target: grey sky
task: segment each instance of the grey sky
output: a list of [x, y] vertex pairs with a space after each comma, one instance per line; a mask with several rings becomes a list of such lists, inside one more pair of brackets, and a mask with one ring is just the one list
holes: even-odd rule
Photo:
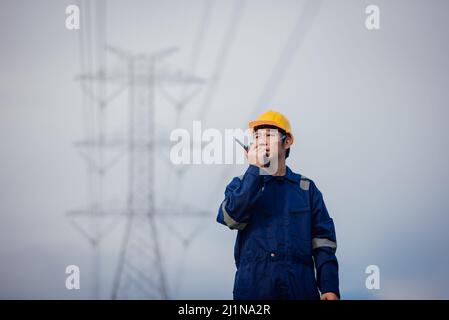
[[[448, 19], [449, 5], [448, 1], [367, 1], [361, 0], [323, 1], [300, 43], [275, 84], [268, 101], [260, 101], [266, 84], [304, 8], [305, 1], [248, 0], [239, 5], [240, 21], [237, 25], [206, 112], [201, 114], [202, 101], [212, 85], [211, 79], [233, 9], [234, 1], [214, 1], [194, 73], [209, 80], [201, 93], [180, 113], [178, 126], [191, 130], [193, 120], [201, 119], [203, 128], [245, 128], [256, 107], [261, 111], [270, 108], [278, 109], [290, 118], [295, 136], [289, 163], [292, 169], [313, 179], [324, 194], [326, 204], [336, 224], [341, 275], [341, 290], [343, 298], [449, 298], [447, 271], [449, 192], [447, 187], [449, 155], [448, 103], [449, 67]], [[65, 29], [65, 8], [76, 1], [2, 1], [0, 13], [0, 245], [0, 298], [91, 298], [93, 279], [92, 268], [94, 254], [86, 240], [71, 226], [65, 216], [67, 210], [83, 208], [88, 200], [86, 165], [72, 144], [84, 137], [82, 93], [74, 78], [80, 72], [78, 32]], [[156, 191], [158, 205], [190, 206], [210, 212], [210, 217], [200, 220], [175, 220], [170, 223], [184, 236], [199, 226], [201, 231], [186, 250], [169, 230], [161, 224], [166, 269], [172, 298], [231, 298], [234, 272], [233, 251], [235, 233], [216, 223], [215, 218], [226, 184], [245, 167], [237, 166], [224, 171], [222, 166], [188, 166], [182, 181], [177, 181], [172, 168], [164, 163], [162, 155], [157, 161]], [[168, 60], [172, 66], [187, 68], [206, 0], [172, 1], [107, 1], [107, 43], [136, 52], [148, 52], [174, 46], [181, 50]], [[101, 244], [101, 297], [108, 299], [123, 227], [119, 224]], [[113, 209], [124, 208], [126, 157], [114, 169], [107, 179], [106, 204]], [[174, 109], [158, 94], [157, 107], [158, 137], [168, 142], [170, 131], [176, 127]], [[108, 135], [125, 134], [126, 94], [111, 102]], [[376, 3], [381, 9], [381, 30], [369, 32], [365, 27], [365, 6]], [[65, 266], [76, 263], [81, 269], [81, 291], [68, 291], [65, 287]], [[373, 292], [365, 288], [365, 267], [371, 264], [379, 265], [381, 273], [381, 289]], [[119, 63], [108, 55], [108, 67]], [[167, 156], [168, 148], [157, 151]]]

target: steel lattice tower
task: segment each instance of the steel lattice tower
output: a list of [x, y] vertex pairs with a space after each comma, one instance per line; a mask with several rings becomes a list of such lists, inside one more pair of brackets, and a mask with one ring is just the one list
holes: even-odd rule
[[[112, 83], [126, 86], [128, 90], [128, 129], [126, 145], [128, 157], [128, 186], [126, 211], [124, 215], [126, 222], [125, 230], [119, 254], [119, 259], [113, 284], [111, 298], [116, 299], [128, 298], [163, 299], [168, 298], [168, 292], [157, 228], [156, 217], [163, 215], [176, 216], [180, 213], [158, 210], [155, 206], [155, 148], [156, 144], [155, 101], [156, 89], [159, 84], [172, 85], [203, 84], [204, 80], [177, 72], [171, 72], [157, 68], [165, 57], [175, 52], [177, 48], [171, 48], [148, 55], [144, 54], [135, 54], [110, 46], [106, 49], [123, 61], [126, 66], [126, 72], [116, 72], [109, 74], [102, 72], [81, 75], [78, 80], [105, 83]], [[187, 209], [182, 216], [206, 216], [206, 212], [189, 213]], [[95, 146], [101, 148], [106, 146], [101, 144]]]
[[112, 298], [128, 297], [133, 298], [143, 296], [136, 293], [142, 293], [147, 298], [167, 298], [167, 291], [155, 219], [154, 186], [155, 164], [154, 153], [155, 134], [154, 111], [154, 104], [157, 56], [148, 59], [129, 56], [127, 60], [128, 67], [129, 103], [129, 123], [128, 142], [129, 162], [127, 212], [128, 217], [117, 270], [113, 285]]

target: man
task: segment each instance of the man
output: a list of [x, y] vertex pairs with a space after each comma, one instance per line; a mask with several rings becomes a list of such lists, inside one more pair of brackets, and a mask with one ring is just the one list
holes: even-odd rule
[[[336, 236], [333, 221], [329, 216], [321, 193], [311, 179], [291, 171], [285, 163], [290, 152], [290, 148], [294, 141], [289, 122], [282, 114], [270, 110], [261, 115], [256, 121], [250, 121], [249, 126], [253, 134], [253, 140], [247, 152], [249, 166], [243, 176], [234, 178], [226, 188], [224, 201], [220, 205], [217, 218], [218, 222], [238, 231], [234, 251], [234, 256], [237, 269], [235, 276], [233, 295], [235, 299], [320, 299], [320, 291], [322, 300], [339, 300], [338, 262], [335, 255], [336, 247]], [[272, 171], [268, 173], [273, 163], [277, 164]]]

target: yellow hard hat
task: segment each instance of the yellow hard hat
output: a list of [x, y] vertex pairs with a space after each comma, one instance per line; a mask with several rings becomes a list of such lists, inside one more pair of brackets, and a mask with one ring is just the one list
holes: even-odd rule
[[291, 132], [291, 128], [289, 120], [282, 114], [278, 112], [272, 110], [268, 110], [257, 118], [256, 120], [249, 122], [249, 128], [253, 131], [255, 127], [263, 125], [272, 125], [284, 130], [291, 138], [293, 145], [294, 138]]

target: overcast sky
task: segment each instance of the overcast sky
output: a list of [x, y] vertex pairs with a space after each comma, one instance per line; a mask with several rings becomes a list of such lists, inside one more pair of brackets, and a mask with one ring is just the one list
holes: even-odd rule
[[[448, 254], [449, 192], [449, 129], [446, 123], [449, 116], [449, 35], [449, 3], [443, 0], [419, 1], [346, 0], [304, 1], [271, 0], [107, 1], [106, 11], [100, 13], [100, 7], [81, 2], [81, 30], [68, 30], [65, 26], [65, 7], [78, 1], [33, 1], [1, 0], [0, 20], [0, 298], [92, 298], [98, 282], [100, 298], [109, 298], [124, 226], [123, 221], [107, 234], [96, 253], [66, 217], [66, 211], [85, 208], [93, 196], [88, 187], [87, 163], [73, 144], [85, 138], [89, 129], [92, 103], [84, 97], [75, 76], [82, 73], [80, 37], [92, 37], [94, 55], [91, 66], [93, 70], [105, 63], [111, 69], [123, 70], [123, 63], [110, 54], [101, 55], [104, 42], [137, 53], [149, 53], [169, 47], [178, 47], [178, 51], [165, 60], [165, 67], [192, 73], [205, 80], [192, 100], [179, 112], [157, 88], [155, 103], [158, 138], [162, 144], [157, 149], [155, 187], [157, 205], [161, 207], [191, 208], [209, 212], [206, 218], [172, 218], [158, 225], [170, 297], [190, 299], [231, 299], [234, 273], [233, 248], [236, 233], [214, 222], [225, 188], [233, 176], [242, 174], [245, 166], [199, 165], [176, 168], [167, 162], [170, 131], [179, 127], [192, 131], [192, 120], [201, 120], [203, 129], [246, 128], [248, 121], [268, 108], [279, 110], [290, 118], [295, 138], [288, 164], [293, 170], [313, 179], [323, 194], [328, 209], [336, 224], [342, 298], [354, 299], [449, 298]], [[106, 174], [102, 206], [112, 211], [126, 208], [127, 159], [124, 155]], [[107, 106], [107, 137], [126, 137], [127, 95], [126, 90]], [[81, 271], [81, 290], [65, 289], [65, 266], [77, 264]], [[365, 7], [374, 3], [380, 7], [380, 30], [369, 31], [365, 26]], [[376, 264], [380, 269], [380, 290], [368, 290], [365, 286], [365, 267]], [[192, 242], [185, 248], [179, 240], [192, 234]], [[85, 12], [95, 17], [95, 25], [86, 23]], [[111, 160], [121, 150], [111, 150], [105, 155]], [[99, 264], [99, 275], [94, 274], [95, 256]], [[109, 218], [99, 222], [100, 227], [108, 226]], [[168, 88], [175, 97], [180, 89]], [[78, 221], [91, 227], [92, 222]]]

